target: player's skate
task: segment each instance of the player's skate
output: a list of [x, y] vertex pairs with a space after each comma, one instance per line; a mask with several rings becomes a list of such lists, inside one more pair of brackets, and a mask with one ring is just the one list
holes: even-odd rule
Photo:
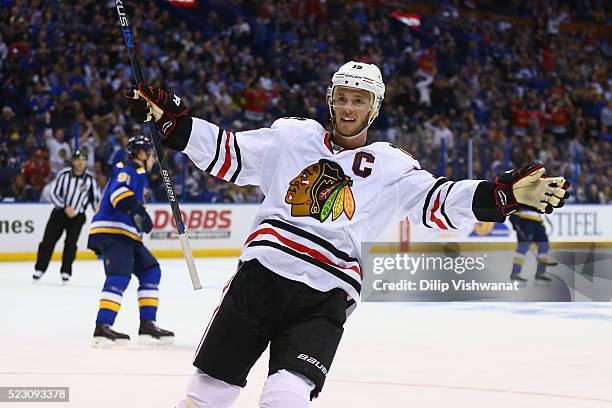
[[45, 272], [38, 270], [36, 270], [32, 276], [33, 280], [34, 283], [38, 282], [44, 274]]
[[117, 332], [113, 330], [109, 324], [96, 324], [94, 334], [94, 338], [93, 347], [98, 348], [107, 348], [120, 346], [124, 346], [129, 344], [130, 336], [126, 334]]
[[552, 281], [553, 280], [549, 277], [543, 272], [541, 273], [536, 273], [535, 278], [536, 280], [548, 282]]
[[558, 262], [547, 258], [545, 257], [541, 257], [543, 258], [537, 258], [537, 262], [546, 266], [554, 266], [558, 265]]
[[161, 345], [172, 344], [174, 340], [174, 333], [170, 331], [159, 328], [155, 323], [155, 321], [149, 320], [141, 320], [140, 324], [139, 333], [139, 344], [154, 345]]
[[527, 281], [527, 279], [523, 277], [519, 274], [518, 273], [515, 273], [511, 274], [510, 278], [512, 281], [525, 282]]
[[65, 285], [68, 283], [71, 277], [70, 273], [62, 272], [61, 273], [62, 284]]

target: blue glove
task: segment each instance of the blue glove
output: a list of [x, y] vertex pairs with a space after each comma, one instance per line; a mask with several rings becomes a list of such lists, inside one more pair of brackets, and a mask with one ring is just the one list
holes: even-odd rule
[[130, 216], [136, 228], [139, 232], [150, 233], [153, 227], [152, 220], [142, 205], [138, 204], [131, 207], [128, 213]]

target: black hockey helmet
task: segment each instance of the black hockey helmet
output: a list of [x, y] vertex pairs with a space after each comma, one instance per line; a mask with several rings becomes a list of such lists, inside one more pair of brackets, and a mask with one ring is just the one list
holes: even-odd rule
[[132, 136], [128, 141], [127, 150], [128, 154], [132, 155], [136, 154], [140, 150], [146, 150], [148, 151], [152, 149], [152, 144], [146, 136], [142, 135]]
[[72, 161], [80, 159], [87, 160], [87, 156], [84, 151], [76, 149], [72, 155]]

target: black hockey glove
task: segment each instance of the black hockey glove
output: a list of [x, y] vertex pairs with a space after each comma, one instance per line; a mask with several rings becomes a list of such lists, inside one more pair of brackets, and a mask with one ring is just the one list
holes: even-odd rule
[[139, 122], [148, 122], [154, 118], [161, 141], [162, 145], [178, 151], [184, 150], [187, 145], [190, 136], [192, 125], [192, 118], [189, 116], [190, 110], [177, 95], [167, 92], [163, 89], [151, 86], [143, 82], [138, 85], [138, 89], [131, 89], [126, 92], [126, 96], [130, 107], [130, 114], [133, 119]]
[[136, 229], [140, 232], [148, 233], [152, 231], [153, 225], [152, 220], [142, 205], [138, 204], [131, 207], [128, 213], [132, 220]]
[[554, 208], [561, 208], [564, 204], [564, 200], [570, 195], [567, 191], [570, 185], [563, 177], [548, 178], [543, 176], [545, 169], [543, 165], [535, 163], [516, 170], [509, 171], [495, 178], [494, 182], [483, 182], [478, 185], [473, 199], [472, 208], [477, 218], [482, 221], [490, 221], [503, 222], [508, 215], [520, 209], [528, 209], [543, 213], [551, 213]]

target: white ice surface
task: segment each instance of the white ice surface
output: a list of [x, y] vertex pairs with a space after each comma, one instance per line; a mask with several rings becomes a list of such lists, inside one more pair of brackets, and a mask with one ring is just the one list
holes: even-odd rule
[[[385, 304], [362, 303], [348, 320], [344, 337], [321, 396], [311, 403], [312, 407], [427, 407], [564, 408], [612, 407], [612, 304], [497, 304], [493, 303]], [[101, 350], [90, 347], [100, 292], [104, 278], [102, 264], [98, 261], [80, 261], [75, 263], [73, 279], [68, 286], [61, 286], [57, 263], [52, 263], [47, 274], [34, 286], [31, 281], [32, 263], [0, 263], [0, 386], [70, 386], [70, 403], [39, 404], [35, 403], [0, 403], [0, 407], [73, 407], [128, 408], [135, 407], [170, 408], [183, 396], [186, 383], [193, 370], [191, 364], [194, 351], [220, 297], [222, 285], [232, 273], [236, 263], [234, 259], [196, 259], [205, 289], [196, 292], [191, 289], [183, 260], [162, 260], [161, 302], [158, 317], [159, 326], [176, 331], [176, 345], [159, 347], [132, 345], [124, 350]], [[256, 407], [260, 390], [267, 374], [267, 353], [253, 369], [236, 407]], [[126, 293], [115, 327], [136, 337], [138, 320], [135, 279]]]

